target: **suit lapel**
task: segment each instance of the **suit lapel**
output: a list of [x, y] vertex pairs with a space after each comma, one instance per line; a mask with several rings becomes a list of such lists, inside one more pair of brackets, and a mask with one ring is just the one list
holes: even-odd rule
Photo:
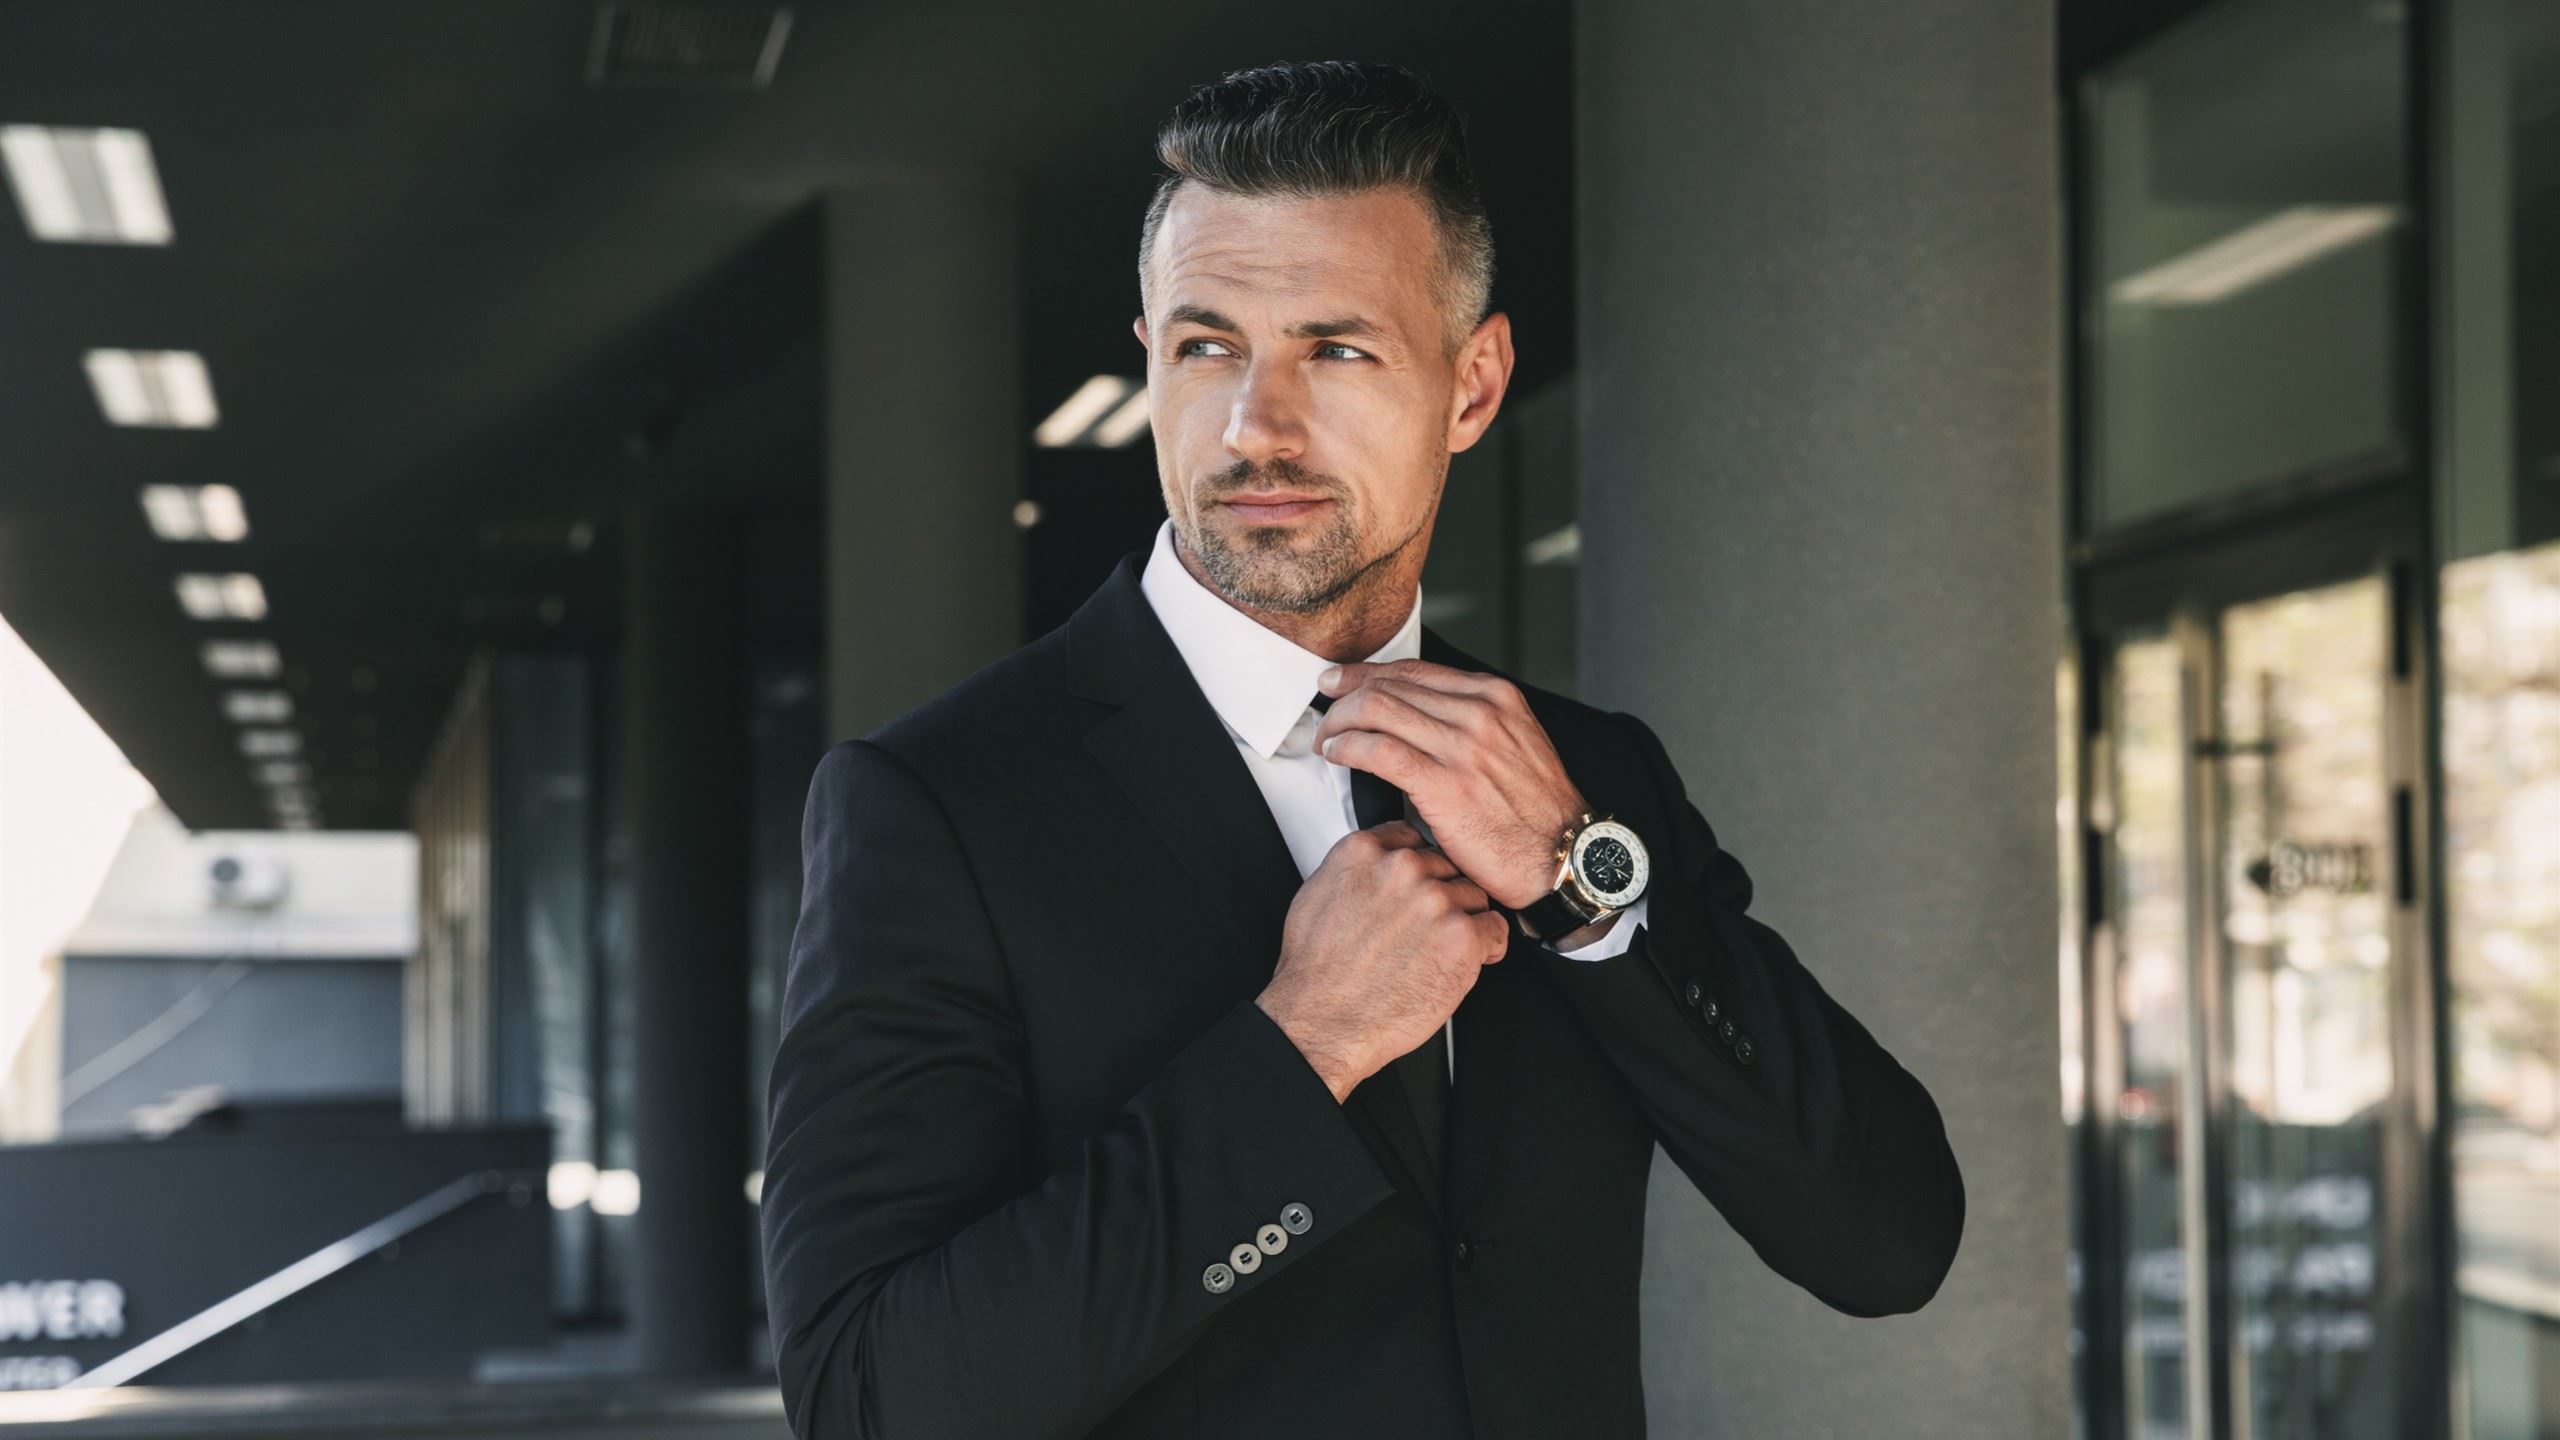
[[[1085, 733], [1085, 745], [1163, 841], [1192, 884], [1226, 920], [1233, 944], [1202, 946], [1201, 963], [1217, 967], [1226, 993], [1251, 995], [1268, 982], [1277, 958], [1288, 909], [1302, 882], [1294, 858], [1242, 756], [1145, 599], [1139, 580], [1143, 552], [1132, 552], [1069, 622], [1072, 681], [1076, 694], [1118, 707]], [[1382, 1071], [1355, 1088], [1344, 1104], [1346, 1116], [1399, 1185], [1437, 1211], [1442, 1203], [1438, 1187], [1425, 1181], [1429, 1171], [1418, 1120], [1393, 1073]]]

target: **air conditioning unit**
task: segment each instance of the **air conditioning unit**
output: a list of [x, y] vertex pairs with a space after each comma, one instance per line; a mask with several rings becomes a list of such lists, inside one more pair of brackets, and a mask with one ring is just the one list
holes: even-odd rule
[[275, 856], [248, 852], [224, 852], [213, 857], [208, 864], [211, 903], [218, 909], [272, 910], [283, 902], [288, 892], [288, 872], [282, 861]]

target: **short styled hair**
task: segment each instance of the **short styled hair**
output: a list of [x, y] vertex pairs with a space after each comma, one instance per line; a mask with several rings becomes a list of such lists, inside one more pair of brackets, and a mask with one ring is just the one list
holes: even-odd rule
[[1389, 64], [1315, 60], [1236, 71], [1195, 89], [1179, 103], [1157, 133], [1156, 154], [1165, 168], [1144, 218], [1138, 260], [1143, 310], [1148, 259], [1174, 192], [1186, 181], [1235, 195], [1309, 197], [1381, 187], [1406, 187], [1422, 201], [1437, 233], [1440, 262], [1430, 292], [1447, 319], [1446, 352], [1453, 356], [1489, 311], [1495, 260], [1491, 234], [1467, 152], [1464, 117], [1411, 71]]

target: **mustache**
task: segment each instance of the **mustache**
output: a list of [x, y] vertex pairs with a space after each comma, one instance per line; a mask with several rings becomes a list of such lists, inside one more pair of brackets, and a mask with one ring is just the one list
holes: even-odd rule
[[1215, 474], [1212, 500], [1243, 491], [1282, 488], [1298, 489], [1326, 495], [1338, 495], [1343, 489], [1333, 477], [1309, 470], [1293, 461], [1282, 458], [1265, 462], [1241, 461]]

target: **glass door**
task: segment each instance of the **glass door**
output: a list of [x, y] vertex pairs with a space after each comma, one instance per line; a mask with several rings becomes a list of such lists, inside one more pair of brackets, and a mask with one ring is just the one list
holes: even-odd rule
[[2086, 959], [2090, 1174], [2084, 1175], [2082, 1327], [2092, 1343], [2085, 1377], [2094, 1432], [2130, 1440], [2365, 1440], [2430, 1435], [2442, 1405], [2428, 1366], [2426, 1302], [2436, 1271], [2428, 1226], [2426, 937], [2413, 842], [2420, 743], [2404, 555], [2352, 527], [2345, 535], [2149, 566], [2096, 604], [2085, 814], [2093, 836]]
[[2383, 1298], [2389, 1255], [2381, 1223], [2392, 1191], [2393, 1103], [2398, 1065], [2391, 1031], [2395, 832], [2389, 745], [2389, 580], [2373, 575], [2222, 608], [2205, 629], [2211, 657], [2213, 733], [2198, 741], [2211, 849], [2211, 966], [2222, 1076], [2218, 1139], [2227, 1240], [2230, 1435], [2261, 1440], [2383, 1439], [2399, 1433], [2392, 1386], [2397, 1332]]

